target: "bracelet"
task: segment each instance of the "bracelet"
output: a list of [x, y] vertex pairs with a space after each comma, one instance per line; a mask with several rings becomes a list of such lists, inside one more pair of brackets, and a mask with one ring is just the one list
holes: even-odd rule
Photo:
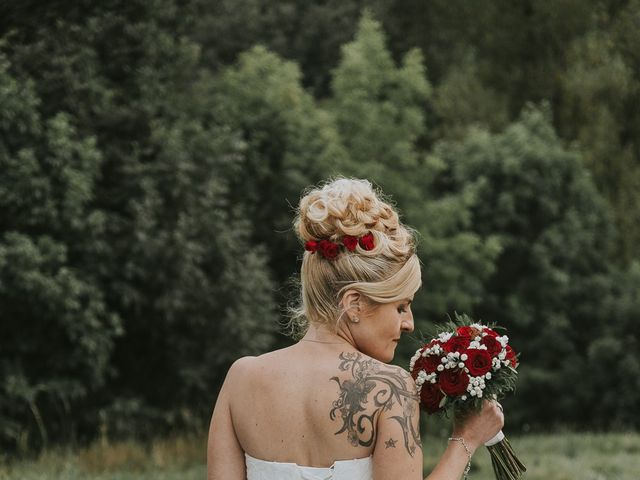
[[463, 473], [463, 478], [466, 480], [471, 467], [471, 462], [472, 454], [470, 450], [462, 437], [451, 437], [447, 439], [449, 440], [447, 441], [457, 441], [461, 443], [468, 457], [468, 462], [466, 467]]

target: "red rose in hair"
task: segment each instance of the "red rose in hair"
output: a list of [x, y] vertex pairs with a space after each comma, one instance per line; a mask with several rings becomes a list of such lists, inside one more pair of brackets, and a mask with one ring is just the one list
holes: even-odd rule
[[342, 241], [344, 246], [350, 251], [354, 251], [358, 243], [358, 239], [356, 237], [352, 236], [344, 236]]
[[426, 357], [420, 357], [415, 363], [413, 371], [415, 374], [414, 379], [420, 370], [424, 370], [427, 373], [432, 373], [436, 372], [437, 367], [441, 362], [440, 357], [436, 355], [429, 355]]
[[518, 362], [515, 350], [509, 345], [507, 345], [506, 350], [506, 359], [510, 361], [512, 368], [516, 368], [518, 364]]
[[374, 239], [373, 234], [369, 233], [360, 238], [359, 241], [360, 247], [367, 251], [368, 251], [373, 249], [375, 245], [374, 244]]
[[440, 409], [439, 405], [444, 396], [437, 383], [433, 384], [429, 382], [427, 382], [422, 385], [420, 394], [421, 404], [422, 408], [429, 413], [435, 413]]
[[338, 255], [339, 251], [339, 245], [332, 242], [328, 240], [321, 240], [319, 244], [319, 249], [324, 257], [328, 259], [334, 259]]
[[460, 369], [449, 369], [442, 372], [439, 376], [439, 382], [444, 393], [449, 396], [459, 396], [465, 393], [468, 385], [469, 385], [469, 377], [465, 371]]
[[492, 360], [491, 356], [487, 350], [475, 349], [471, 349], [466, 352], [468, 356], [467, 360], [465, 361], [465, 365], [469, 370], [470, 374], [473, 376], [483, 376], [491, 370], [492, 366]]
[[312, 253], [317, 251], [319, 246], [317, 241], [312, 240], [305, 242], [305, 250], [312, 252]]
[[486, 346], [489, 353], [492, 357], [496, 357], [502, 350], [502, 345], [497, 341], [495, 337], [487, 335], [481, 339], [481, 344]]
[[469, 346], [472, 338], [465, 336], [453, 336], [446, 342], [441, 347], [448, 353], [454, 352], [458, 352], [463, 353]]

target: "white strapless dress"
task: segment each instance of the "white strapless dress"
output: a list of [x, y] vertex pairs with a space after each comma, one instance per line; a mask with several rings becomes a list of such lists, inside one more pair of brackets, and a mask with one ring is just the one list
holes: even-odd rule
[[371, 457], [349, 460], [343, 460], [335, 461], [331, 467], [312, 467], [300, 466], [294, 463], [288, 463], [274, 462], [257, 459], [245, 453], [247, 480], [373, 480], [373, 462]]

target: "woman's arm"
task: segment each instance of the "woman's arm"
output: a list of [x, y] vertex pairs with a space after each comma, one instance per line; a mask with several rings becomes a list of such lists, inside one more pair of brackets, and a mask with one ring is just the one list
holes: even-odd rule
[[234, 363], [230, 369], [217, 399], [210, 426], [207, 450], [207, 480], [246, 480], [246, 471], [244, 453], [238, 441], [233, 427], [230, 406], [234, 384], [237, 379], [239, 366], [245, 359], [240, 359]]
[[[432, 472], [427, 476], [425, 480], [459, 480], [463, 475], [467, 467], [469, 460], [469, 455], [465, 450], [461, 442], [455, 441], [451, 441], [438, 463]], [[471, 456], [475, 452], [475, 448], [468, 446]]]
[[414, 381], [409, 374], [399, 367], [393, 366], [388, 366], [378, 372], [378, 377], [387, 378], [390, 382], [379, 381], [378, 390], [372, 392], [372, 404], [377, 399], [383, 401], [381, 412], [377, 418], [373, 459], [374, 480], [422, 480], [423, 456], [419, 430], [420, 426], [419, 417], [420, 409]]
[[[372, 391], [373, 398], [376, 403], [381, 402], [382, 410], [375, 425], [375, 445], [373, 454], [374, 472], [374, 480], [417, 480], [422, 478], [423, 455], [419, 429], [419, 403], [414, 382], [410, 375], [399, 367], [389, 366], [377, 372], [379, 391]], [[469, 414], [463, 418], [455, 418], [452, 437], [463, 440], [452, 440], [433, 471], [427, 476], [427, 480], [459, 480], [463, 475], [471, 457], [476, 449], [494, 436], [503, 426], [504, 418], [501, 410], [495, 401], [486, 401], [481, 412]]]
[[496, 401], [485, 401], [482, 411], [478, 413], [469, 415], [465, 418], [456, 418], [452, 438], [463, 440], [452, 440], [433, 471], [424, 480], [459, 480], [465, 471], [471, 456], [475, 453], [476, 449], [495, 436], [502, 428], [504, 424], [504, 416]]

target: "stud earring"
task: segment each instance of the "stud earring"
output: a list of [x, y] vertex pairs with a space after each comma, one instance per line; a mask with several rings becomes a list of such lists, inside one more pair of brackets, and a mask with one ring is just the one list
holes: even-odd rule
[[355, 316], [350, 319], [352, 323], [359, 323], [360, 320], [358, 316]]

